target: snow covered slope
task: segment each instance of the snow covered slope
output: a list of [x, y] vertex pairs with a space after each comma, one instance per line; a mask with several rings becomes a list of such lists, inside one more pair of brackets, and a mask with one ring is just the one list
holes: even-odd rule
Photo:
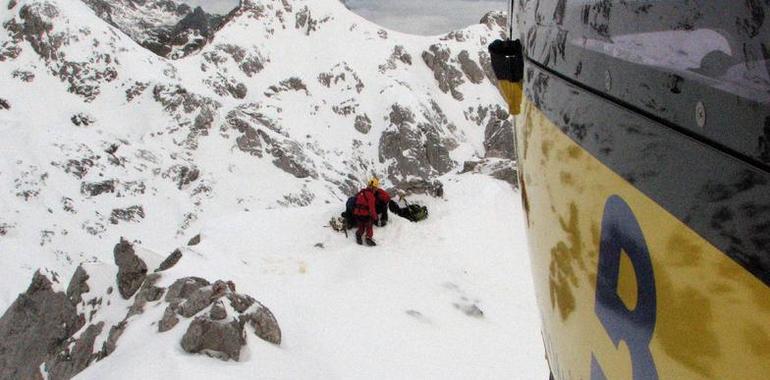
[[[443, 36], [416, 37], [385, 30], [351, 13], [337, 0], [243, 0], [200, 51], [178, 60], [166, 59], [138, 45], [133, 23], [106, 22], [80, 0], [12, 0], [4, 2], [0, 35], [0, 151], [0, 264], [4, 275], [0, 282], [0, 305], [4, 310], [27, 286], [35, 269], [43, 268], [54, 277], [68, 279], [80, 262], [111, 263], [115, 244], [123, 237], [162, 258], [208, 227], [245, 232], [203, 242], [209, 255], [255, 243], [272, 249], [252, 256], [254, 268], [225, 259], [229, 275], [210, 272], [220, 278], [236, 278], [247, 284], [270, 266], [271, 255], [283, 256], [293, 246], [285, 233], [291, 225], [304, 234], [293, 242], [301, 254], [314, 256], [317, 249], [306, 244], [331, 232], [320, 227], [372, 173], [384, 177], [388, 186], [414, 193], [434, 188], [435, 181], [447, 182], [463, 167], [513, 181], [512, 127], [492, 81], [485, 45], [500, 34], [499, 14], [485, 17], [484, 23]], [[279, 287], [284, 279], [254, 291], [293, 328], [301, 322], [291, 319], [293, 304], [311, 300], [299, 290], [316, 283], [297, 284], [297, 293], [285, 294]], [[439, 210], [425, 233], [505, 246], [498, 235], [472, 235], [443, 230]], [[339, 241], [322, 250], [337, 258], [321, 266], [352, 261], [349, 241]], [[459, 246], [452, 239], [425, 246], [425, 264], [437, 259], [445, 247]], [[276, 350], [274, 360], [323, 360], [302, 347], [295, 356]], [[396, 224], [379, 235], [385, 241], [401, 241], [398, 233], [410, 236], [412, 229]], [[180, 265], [192, 265], [202, 275], [217, 268], [188, 254]], [[445, 204], [459, 216], [464, 205], [477, 197], [469, 194]], [[125, 7], [110, 14], [129, 14], [128, 4], [149, 4], [132, 1], [103, 1], [113, 7]], [[351, 369], [318, 366], [323, 373], [346, 377]], [[457, 269], [475, 262], [461, 255], [447, 257]], [[273, 236], [246, 229], [248, 224], [273, 232], [269, 226], [279, 226]], [[301, 344], [318, 345], [317, 337], [301, 337], [290, 332]], [[361, 266], [362, 276], [385, 276], [393, 270], [378, 273]], [[414, 234], [409, 247], [423, 247]], [[364, 336], [351, 337], [351, 345], [363, 342]], [[442, 200], [432, 200], [433, 207], [441, 210]], [[502, 299], [517, 295], [492, 292]], [[313, 301], [307, 308], [327, 307]]]
[[100, 18], [125, 32], [136, 42], [157, 54], [164, 57], [175, 58], [181, 58], [199, 49], [207, 43], [209, 38], [213, 36], [214, 32], [221, 24], [223, 16], [207, 14], [201, 7], [192, 8], [183, 2], [175, 0], [84, 0]]
[[[426, 222], [414, 224], [395, 216], [387, 227], [376, 231], [380, 245], [375, 249], [358, 246], [341, 234], [307, 226], [307, 220], [337, 214], [338, 207], [278, 209], [239, 213], [211, 221], [201, 228], [201, 244], [184, 250], [185, 257], [167, 273], [172, 276], [198, 276], [234, 280], [239, 290], [255, 296], [271, 308], [284, 333], [280, 349], [249, 335], [249, 342], [239, 364], [185, 354], [178, 346], [185, 329], [179, 327], [159, 335], [152, 323], [162, 319], [163, 307], [149, 306], [143, 316], [126, 330], [114, 354], [84, 371], [79, 378], [94, 379], [180, 378], [193, 379], [230, 378], [292, 379], [547, 379], [523, 231], [523, 217], [518, 198], [505, 183], [477, 174], [447, 179], [445, 200], [422, 198], [434, 213]], [[478, 212], [470, 212], [462, 205], [477, 202]], [[122, 372], [114, 371], [118, 362]]]

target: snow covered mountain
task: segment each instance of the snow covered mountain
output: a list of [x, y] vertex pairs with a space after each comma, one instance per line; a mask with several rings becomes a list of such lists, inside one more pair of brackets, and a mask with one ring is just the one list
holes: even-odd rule
[[[266, 219], [290, 216], [294, 207], [303, 209], [289, 219], [328, 234], [321, 226], [372, 173], [383, 177], [387, 185], [410, 194], [456, 191], [455, 172], [481, 172], [515, 183], [511, 123], [494, 86], [486, 45], [501, 34], [501, 14], [486, 15], [481, 24], [440, 36], [416, 37], [383, 29], [351, 13], [338, 0], [243, 0], [238, 8], [220, 20], [172, 0], [7, 0], [0, 18], [0, 137], [0, 267], [4, 269], [0, 305], [7, 308], [26, 287], [36, 269], [43, 268], [29, 291], [45, 299], [53, 298], [83, 261], [90, 281], [73, 281], [94, 291], [74, 304], [79, 315], [91, 314], [86, 321], [74, 322], [63, 335], [72, 339], [66, 355], [82, 354], [77, 365], [48, 360], [43, 372], [54, 378], [68, 378], [116, 350], [102, 347], [114, 337], [113, 329], [134, 315], [125, 313], [132, 304], [149, 302], [163, 314], [152, 294], [156, 286], [148, 280], [137, 294], [119, 297], [107, 284], [124, 269], [111, 269], [123, 237], [128, 238], [150, 272], [169, 253], [186, 245], [194, 237], [205, 236], [200, 250], [185, 247], [181, 272], [153, 279], [164, 289], [183, 276], [212, 275], [208, 280], [233, 279], [250, 294], [258, 292], [247, 274], [229, 274], [206, 267], [226, 245], [206, 245], [206, 229], [233, 221], [258, 223], [286, 244], [292, 245]], [[297, 238], [295, 244], [307, 244], [300, 255], [316, 252], [317, 230]], [[258, 283], [272, 291], [260, 294], [280, 306], [292, 306], [278, 301], [279, 289], [263, 281]], [[231, 270], [247, 260], [239, 255], [222, 255]], [[232, 238], [268, 245], [271, 237], [236, 236]], [[84, 292], [65, 289], [70, 300]], [[254, 256], [269, 261], [273, 251]], [[219, 296], [237, 297], [233, 288]], [[473, 199], [470, 195], [456, 196], [464, 202]], [[228, 316], [238, 311], [227, 306]]]
[[220, 27], [224, 19], [223, 15], [212, 15], [207, 13], [200, 7], [192, 8], [183, 2], [172, 0], [83, 0], [101, 18], [130, 36], [134, 41], [161, 56], [172, 58], [181, 58], [203, 47], [214, 34], [215, 30]]

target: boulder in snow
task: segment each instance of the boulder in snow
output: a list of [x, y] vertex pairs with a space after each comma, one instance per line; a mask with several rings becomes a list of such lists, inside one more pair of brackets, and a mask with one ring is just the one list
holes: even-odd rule
[[181, 341], [181, 346], [187, 353], [202, 353], [227, 361], [231, 359], [237, 361], [239, 360], [241, 348], [245, 343], [242, 326], [238, 321], [231, 319], [228, 321], [215, 321], [206, 316], [198, 316], [193, 321], [188, 328]]
[[141, 286], [147, 274], [147, 267], [143, 260], [136, 255], [132, 245], [121, 237], [121, 241], [114, 247], [114, 256], [115, 262], [118, 267], [117, 280], [118, 289], [121, 295], [124, 299], [128, 299], [132, 297]]
[[0, 318], [0, 379], [41, 379], [40, 368], [51, 352], [56, 352], [60, 344], [68, 339], [83, 326], [84, 320], [78, 316], [76, 307], [70, 301], [65, 293], [55, 291], [51, 280], [38, 271], [34, 275], [31, 283], [26, 292], [19, 295], [17, 299]]

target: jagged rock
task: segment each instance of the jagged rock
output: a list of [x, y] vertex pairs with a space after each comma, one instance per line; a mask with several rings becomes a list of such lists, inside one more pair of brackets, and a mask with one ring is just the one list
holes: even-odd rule
[[159, 332], [164, 332], [172, 329], [179, 322], [179, 318], [177, 317], [176, 306], [168, 305], [165, 310], [162, 318], [158, 324], [158, 328]]
[[179, 305], [177, 312], [180, 315], [184, 317], [189, 318], [211, 305], [214, 300], [214, 292], [212, 287], [205, 286], [193, 291], [185, 301]]
[[145, 304], [148, 302], [154, 302], [160, 300], [165, 290], [164, 288], [155, 286], [155, 284], [161, 276], [157, 273], [153, 273], [146, 276], [141, 288], [134, 298], [134, 303], [130, 308], [127, 317], [143, 313]]
[[210, 311], [210, 318], [213, 320], [222, 320], [226, 318], [227, 316], [227, 312], [222, 301], [218, 300], [212, 304]]
[[355, 129], [363, 134], [367, 134], [372, 128], [372, 123], [370, 118], [365, 114], [361, 115], [356, 115], [354, 125]]
[[278, 85], [273, 85], [268, 88], [269, 92], [265, 92], [265, 96], [270, 97], [274, 96], [279, 93], [289, 91], [289, 90], [296, 91], [304, 91], [306, 95], [310, 95], [306, 85], [300, 78], [296, 77], [290, 77], [290, 78], [280, 81]]
[[241, 326], [243, 326], [247, 323], [254, 328], [255, 334], [260, 338], [268, 342], [278, 345], [280, 345], [282, 337], [281, 331], [276, 319], [270, 310], [259, 302], [255, 301], [247, 311], [240, 315], [239, 320]]
[[494, 73], [491, 62], [491, 58], [488, 52], [482, 50], [478, 52], [479, 58], [479, 62], [483, 70], [485, 75], [490, 82], [494, 84], [497, 84], [497, 79]]
[[301, 146], [295, 142], [290, 140], [286, 140], [282, 143], [278, 143], [273, 140], [269, 149], [269, 153], [275, 158], [272, 162], [275, 166], [292, 175], [298, 178], [316, 177], [313, 162], [307, 158]]
[[[431, 133], [427, 133], [425, 137], [425, 142], [424, 146], [427, 163], [441, 174], [449, 172], [452, 168], [455, 165], [449, 156], [449, 152], [446, 146], [435, 132]], [[427, 126], [421, 126], [423, 130], [428, 130]]]
[[145, 213], [143, 207], [139, 205], [135, 205], [124, 209], [113, 209], [111, 213], [109, 220], [111, 224], [117, 224], [121, 221], [130, 222], [135, 222], [141, 219], [145, 219]]
[[515, 159], [515, 150], [513, 134], [513, 123], [508, 119], [509, 115], [500, 105], [491, 110], [490, 116], [485, 129], [485, 136], [484, 145], [486, 152], [485, 157], [490, 158], [496, 158]]
[[451, 53], [448, 47], [443, 44], [434, 44], [429, 47], [429, 51], [423, 51], [422, 56], [423, 60], [426, 64], [434, 73], [434, 77], [438, 83], [439, 89], [445, 93], [450, 93], [457, 100], [463, 100], [463, 94], [456, 89], [464, 82], [462, 78], [463, 74], [451, 64]]
[[461, 67], [461, 69], [466, 76], [471, 82], [471, 83], [478, 84], [482, 82], [484, 78], [485, 74], [484, 73], [475, 61], [471, 60], [469, 54], [467, 50], [464, 50], [459, 53], [458, 57]]
[[505, 32], [507, 28], [507, 17], [505, 12], [499, 11], [491, 11], [486, 14], [480, 19], [480, 23], [486, 25], [489, 29], [494, 30], [498, 30], [501, 37], [505, 37]]
[[177, 264], [177, 262], [183, 257], [181, 250], [176, 249], [163, 261], [155, 271], [156, 272], [164, 271], [172, 267]]
[[221, 321], [213, 321], [205, 316], [198, 316], [192, 322], [181, 340], [181, 346], [187, 353], [203, 353], [226, 361], [231, 359], [238, 362], [241, 348], [245, 343], [242, 325], [237, 321], [232, 318], [229, 322]]
[[249, 296], [236, 293], [229, 293], [225, 296], [230, 300], [230, 304], [233, 309], [240, 313], [243, 313], [251, 307], [256, 301], [255, 299]]
[[378, 68], [381, 73], [391, 70], [396, 69], [399, 62], [403, 63], [407, 65], [412, 65], [412, 58], [411, 56], [402, 45], [396, 45], [386, 63], [379, 66]]
[[447, 148], [448, 143], [440, 138], [439, 133], [443, 120], [434, 120], [429, 123], [422, 122], [415, 126], [415, 115], [410, 109], [394, 103], [389, 114], [390, 125], [380, 137], [379, 148], [379, 160], [383, 163], [391, 159], [396, 163], [388, 167], [388, 177], [396, 186], [410, 178], [429, 178], [438, 174], [448, 173], [454, 165]]
[[10, 104], [9, 103], [6, 99], [0, 98], [0, 110], [7, 110], [11, 108]]
[[484, 313], [478, 306], [474, 304], [461, 304], [455, 303], [454, 306], [468, 316], [478, 318], [484, 318]]
[[73, 275], [67, 289], [66, 294], [68, 298], [73, 305], [78, 305], [82, 300], [82, 294], [86, 293], [90, 291], [90, 289], [87, 283], [89, 276], [82, 266], [83, 265], [79, 265]]
[[187, 245], [189, 246], [193, 246], [198, 245], [201, 241], [201, 236], [202, 235], [198, 234], [196, 235], [188, 241]]
[[99, 354], [99, 359], [109, 356], [117, 347], [117, 342], [122, 335], [125, 330], [127, 326], [127, 322], [124, 320], [113, 326], [110, 329], [107, 340], [103, 344], [102, 348]]
[[195, 291], [203, 287], [211, 285], [207, 280], [197, 277], [186, 277], [177, 280], [170, 286], [166, 294], [165, 301], [173, 304], [178, 303], [187, 298]]
[[200, 175], [200, 170], [196, 167], [191, 167], [183, 166], [179, 168], [177, 184], [177, 188], [181, 190], [183, 186], [187, 185], [193, 182], [198, 179]]
[[490, 175], [495, 178], [509, 183], [515, 187], [518, 187], [518, 182], [517, 171], [515, 167], [511, 163], [511, 165], [502, 167], [498, 169], [491, 172]]
[[60, 344], [68, 339], [84, 325], [84, 320], [78, 316], [76, 307], [72, 304], [65, 293], [54, 291], [50, 280], [38, 271], [34, 275], [31, 283], [26, 292], [21, 294], [0, 319], [0, 379], [41, 379], [39, 367], [46, 359], [49, 353], [56, 351]]
[[192, 9], [189, 5], [173, 1], [93, 0], [83, 1], [94, 10], [97, 16], [120, 29], [138, 43], [159, 56], [170, 58], [181, 58], [204, 47], [218, 28], [222, 25], [224, 17], [220, 15], [208, 14], [199, 7]]
[[467, 173], [477, 173], [486, 174], [509, 183], [515, 187], [518, 187], [517, 169], [514, 160], [502, 159], [485, 159], [477, 161], [466, 161], [460, 174]]
[[71, 379], [90, 365], [93, 361], [97, 359], [98, 354], [94, 354], [94, 344], [97, 336], [101, 333], [104, 326], [104, 322], [100, 322], [95, 325], [89, 325], [77, 340], [71, 350], [66, 346], [44, 365], [50, 379]]
[[75, 126], [82, 127], [80, 126], [85, 127], [89, 126], [94, 123], [96, 123], [94, 119], [87, 115], [82, 113], [78, 113], [78, 114], [72, 116], [70, 120]]
[[142, 284], [146, 276], [147, 271], [147, 267], [143, 260], [136, 255], [132, 245], [121, 237], [121, 241], [114, 247], [114, 256], [115, 262], [118, 267], [117, 282], [119, 292], [124, 299], [128, 299], [135, 294]]
[[443, 197], [444, 190], [443, 189], [443, 185], [439, 180], [431, 181], [416, 179], [401, 182], [398, 186], [398, 189], [408, 194], [427, 194], [436, 197]]
[[116, 184], [115, 180], [104, 180], [106, 181], [87, 183], [85, 182], [81, 184], [81, 193], [88, 196], [96, 196], [105, 193], [115, 193]]

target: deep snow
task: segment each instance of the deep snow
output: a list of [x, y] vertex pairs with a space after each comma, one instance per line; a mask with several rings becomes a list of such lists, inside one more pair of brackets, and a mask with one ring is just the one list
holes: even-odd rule
[[[326, 220], [341, 211], [339, 204], [326, 207], [261, 210], [228, 215], [209, 222], [203, 227], [201, 244], [186, 249], [184, 258], [163, 278], [176, 278], [189, 275], [234, 280], [240, 292], [253, 295], [273, 311], [284, 333], [282, 346], [276, 347], [250, 335], [239, 364], [185, 353], [178, 344], [189, 320], [161, 335], [150, 321], [159, 321], [164, 309], [150, 305], [139, 323], [130, 323], [115, 353], [78, 375], [79, 379], [195, 378], [334, 379], [545, 379], [547, 375], [532, 284], [519, 199], [508, 184], [482, 175], [451, 176], [446, 182], [445, 199], [422, 199], [432, 212], [428, 220], [415, 224], [391, 214], [391, 224], [374, 232], [379, 246], [371, 248], [356, 245], [354, 240], [323, 226]], [[483, 312], [482, 318], [462, 312], [473, 304]]]

